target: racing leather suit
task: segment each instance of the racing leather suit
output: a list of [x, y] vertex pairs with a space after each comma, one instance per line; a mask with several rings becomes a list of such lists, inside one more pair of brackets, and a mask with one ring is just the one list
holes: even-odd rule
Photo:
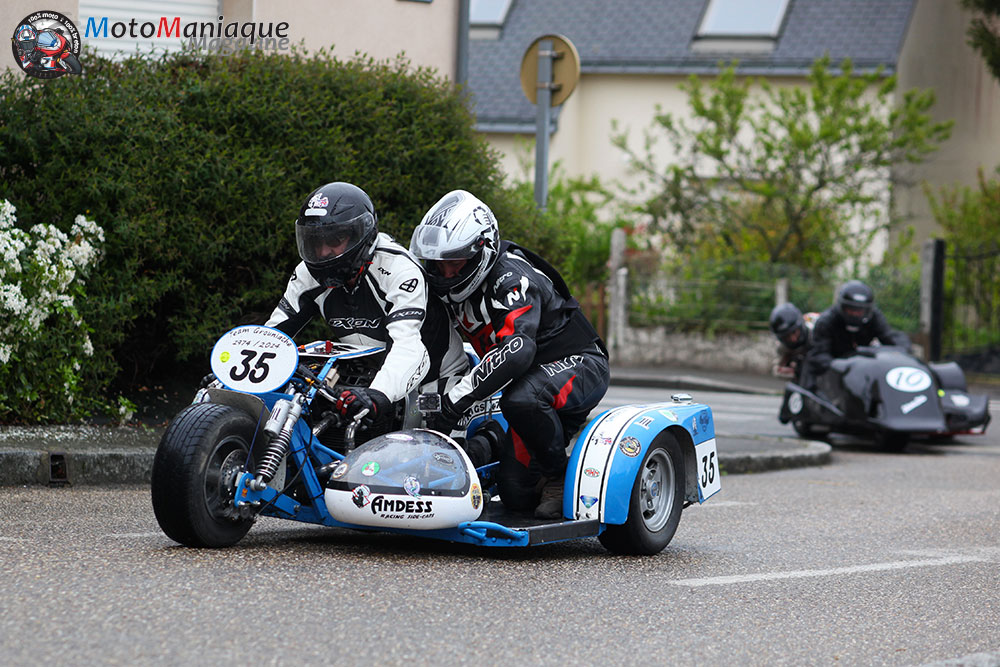
[[339, 342], [384, 347], [388, 352], [370, 387], [381, 392], [392, 402], [400, 400], [421, 383], [465, 373], [469, 367], [467, 358], [442, 301], [429, 293], [423, 269], [410, 253], [386, 234], [380, 233], [371, 263], [354, 289], [323, 287], [313, 278], [304, 262], [298, 264], [290, 278], [283, 296], [266, 323], [293, 337], [316, 315], [321, 315], [332, 330], [331, 339]]
[[[495, 265], [477, 290], [462, 303], [449, 304], [456, 322], [482, 360], [447, 393], [448, 398], [459, 412], [503, 388], [499, 406], [510, 427], [510, 440], [501, 459], [501, 495], [507, 507], [526, 510], [535, 505], [526, 496], [540, 476], [554, 480], [565, 474], [567, 444], [606, 392], [610, 381], [607, 350], [557, 272], [537, 255], [504, 240]], [[524, 507], [515, 507], [519, 498], [523, 498]]]
[[857, 331], [850, 331], [846, 322], [835, 306], [825, 310], [817, 320], [813, 328], [807, 357], [801, 378], [801, 385], [809, 390], [815, 388], [817, 378], [829, 368], [833, 359], [851, 355], [857, 347], [867, 345], [876, 339], [882, 344], [898, 346], [908, 350], [911, 344], [907, 334], [891, 328], [882, 312], [875, 306], [868, 322], [860, 326]]

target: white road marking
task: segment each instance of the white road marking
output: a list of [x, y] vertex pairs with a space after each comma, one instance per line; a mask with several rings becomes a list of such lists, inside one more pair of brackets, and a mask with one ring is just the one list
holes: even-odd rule
[[994, 667], [1000, 664], [1000, 651], [986, 653], [979, 653], [941, 661], [931, 663], [927, 663], [921, 667]]
[[24, 541], [23, 538], [18, 538], [6, 537], [0, 536], [0, 542], [19, 542]]
[[703, 504], [699, 504], [695, 506], [708, 507], [720, 507], [743, 506], [749, 506], [756, 505], [756, 503], [739, 501], [713, 501], [710, 499]]
[[104, 537], [115, 538], [140, 538], [151, 537], [164, 536], [163, 532], [149, 532], [147, 533], [135, 533], [113, 534], [108, 534]]
[[977, 562], [990, 562], [986, 557], [953, 555], [945, 557], [921, 560], [901, 561], [817, 570], [805, 570], [713, 577], [675, 580], [668, 582], [674, 585], [696, 587], [716, 585], [724, 585], [776, 580], [830, 576], [870, 572], [887, 571], [919, 567], [943, 566]]

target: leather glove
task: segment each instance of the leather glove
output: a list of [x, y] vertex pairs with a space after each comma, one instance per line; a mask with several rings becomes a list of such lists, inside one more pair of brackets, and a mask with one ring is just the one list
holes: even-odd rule
[[337, 413], [346, 419], [354, 419], [357, 414], [363, 410], [368, 409], [365, 420], [370, 422], [388, 413], [391, 403], [383, 393], [377, 390], [361, 388], [344, 389], [340, 394], [334, 407]]
[[447, 395], [442, 393], [441, 396], [441, 411], [437, 413], [431, 413], [426, 415], [425, 420], [428, 428], [438, 431], [447, 435], [455, 428], [463, 413], [458, 411]]

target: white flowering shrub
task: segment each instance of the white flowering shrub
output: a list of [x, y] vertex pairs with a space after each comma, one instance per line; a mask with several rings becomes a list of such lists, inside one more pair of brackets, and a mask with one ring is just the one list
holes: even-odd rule
[[94, 350], [89, 336], [90, 330], [79, 314], [76, 304], [85, 297], [84, 280], [99, 258], [105, 233], [95, 222], [78, 214], [68, 235], [51, 225], [35, 224], [27, 232], [16, 225], [15, 207], [4, 199], [0, 204], [0, 377], [0, 423], [34, 423], [71, 420], [82, 417], [101, 402], [97, 397], [82, 396], [81, 377]]

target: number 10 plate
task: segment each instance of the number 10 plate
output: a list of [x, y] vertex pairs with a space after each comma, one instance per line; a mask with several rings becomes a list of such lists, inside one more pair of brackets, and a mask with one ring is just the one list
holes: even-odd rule
[[218, 340], [213, 349], [211, 359], [212, 372], [228, 389], [249, 393], [259, 394], [278, 390], [286, 384], [298, 366], [298, 350], [293, 340], [284, 333], [274, 328], [250, 325], [237, 327], [229, 331]]

